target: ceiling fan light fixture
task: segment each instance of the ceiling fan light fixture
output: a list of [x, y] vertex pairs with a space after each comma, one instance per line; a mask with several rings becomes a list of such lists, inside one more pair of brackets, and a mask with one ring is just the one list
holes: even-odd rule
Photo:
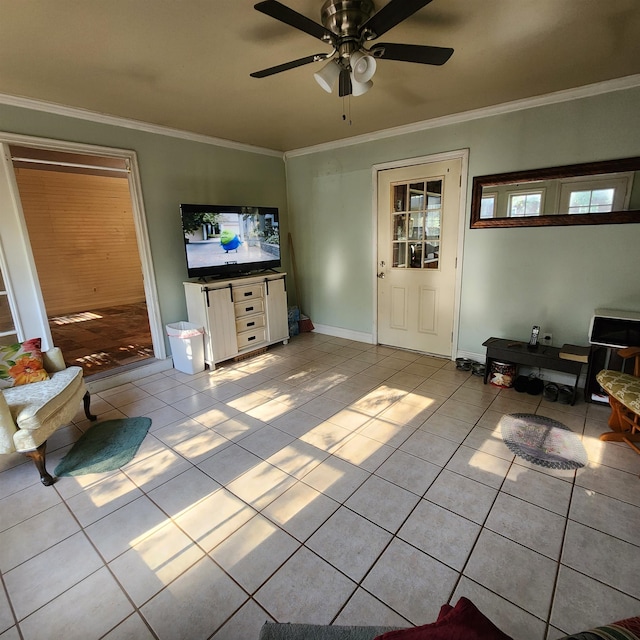
[[278, 0], [262, 0], [255, 5], [256, 10], [332, 46], [332, 52], [310, 55], [251, 73], [252, 77], [263, 78], [323, 60], [328, 62], [313, 75], [317, 83], [328, 93], [332, 93], [337, 84], [340, 98], [366, 93], [373, 86], [372, 79], [376, 72], [378, 59], [441, 66], [453, 55], [453, 48], [401, 43], [376, 43], [370, 46], [365, 43], [376, 39], [389, 31], [427, 5], [433, 0], [387, 0], [383, 7], [376, 11], [373, 0], [325, 0], [321, 10], [321, 24], [290, 8]]
[[332, 59], [318, 71], [313, 75], [316, 81], [326, 92], [331, 93], [340, 75], [341, 68], [339, 64], [336, 60]]
[[361, 51], [354, 51], [350, 57], [350, 64], [352, 72], [352, 80], [361, 83], [367, 83], [372, 79], [375, 73], [377, 64], [375, 59], [373, 56]]
[[372, 88], [373, 84], [371, 80], [364, 82], [359, 82], [354, 79], [354, 75], [352, 72], [351, 77], [351, 92], [353, 96], [357, 96], [362, 95], [367, 92]]

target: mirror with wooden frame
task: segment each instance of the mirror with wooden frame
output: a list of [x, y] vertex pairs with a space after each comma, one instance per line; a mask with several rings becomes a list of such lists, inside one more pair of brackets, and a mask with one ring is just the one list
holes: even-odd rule
[[640, 157], [622, 159], [474, 177], [473, 183], [470, 228], [585, 225], [595, 224], [640, 223]]

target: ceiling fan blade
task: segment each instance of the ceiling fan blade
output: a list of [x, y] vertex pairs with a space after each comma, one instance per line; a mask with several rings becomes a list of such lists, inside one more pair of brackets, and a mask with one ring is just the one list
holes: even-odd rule
[[324, 60], [329, 56], [323, 53], [321, 54], [316, 54], [312, 55], [265, 69], [250, 74], [251, 77], [260, 78], [266, 77], [285, 71], [299, 67], [307, 64]]
[[450, 58], [454, 51], [452, 48], [448, 48], [419, 45], [386, 43], [378, 43], [370, 48], [370, 52], [374, 57], [378, 58], [432, 65], [442, 65]]
[[326, 42], [330, 42], [334, 37], [332, 33], [320, 24], [315, 22], [303, 15], [275, 0], [266, 0], [253, 5], [255, 9], [273, 18]]
[[431, 0], [390, 0], [388, 3], [366, 21], [361, 27], [360, 32], [367, 32], [366, 39], [370, 40], [379, 37], [404, 20], [431, 2]]
[[343, 97], [351, 95], [352, 91], [352, 86], [351, 82], [350, 73], [347, 68], [342, 68], [340, 73], [339, 80], [339, 97]]

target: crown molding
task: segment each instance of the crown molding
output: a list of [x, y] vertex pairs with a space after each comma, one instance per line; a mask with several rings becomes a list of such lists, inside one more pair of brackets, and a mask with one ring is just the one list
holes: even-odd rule
[[154, 134], [177, 138], [185, 140], [268, 156], [283, 158], [283, 152], [275, 150], [204, 135], [117, 116], [113, 116], [75, 107], [71, 107], [49, 102], [4, 94], [0, 94], [0, 104], [28, 109], [103, 124], [127, 128]]
[[0, 104], [28, 109], [103, 124], [120, 127], [241, 151], [285, 159], [332, 150], [426, 130], [542, 106], [555, 104], [627, 89], [640, 87], [640, 73], [624, 77], [510, 102], [417, 122], [344, 139], [284, 152], [172, 128], [117, 116], [113, 116], [75, 107], [66, 106], [50, 102], [0, 93]]
[[600, 95], [607, 93], [639, 87], [640, 83], [640, 74], [624, 77], [542, 95], [518, 100], [427, 120], [335, 141], [289, 151], [284, 154], [285, 159], [332, 150], [379, 140], [418, 132], [426, 130], [519, 111], [554, 104]]

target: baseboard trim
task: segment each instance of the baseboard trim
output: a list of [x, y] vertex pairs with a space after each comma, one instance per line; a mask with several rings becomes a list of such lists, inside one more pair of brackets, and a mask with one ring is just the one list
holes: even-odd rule
[[338, 327], [327, 325], [318, 324], [314, 321], [314, 332], [322, 334], [352, 340], [369, 344], [373, 344], [374, 343], [372, 334], [363, 332], [355, 331]]
[[484, 363], [486, 362], [486, 354], [480, 354], [466, 351], [458, 350], [457, 353], [456, 358], [466, 358], [477, 362]]
[[173, 362], [171, 357], [164, 359], [155, 359], [147, 363], [125, 370], [114, 371], [113, 375], [106, 375], [98, 379], [86, 381], [87, 389], [92, 393], [98, 393], [102, 391], [147, 377], [173, 368]]

